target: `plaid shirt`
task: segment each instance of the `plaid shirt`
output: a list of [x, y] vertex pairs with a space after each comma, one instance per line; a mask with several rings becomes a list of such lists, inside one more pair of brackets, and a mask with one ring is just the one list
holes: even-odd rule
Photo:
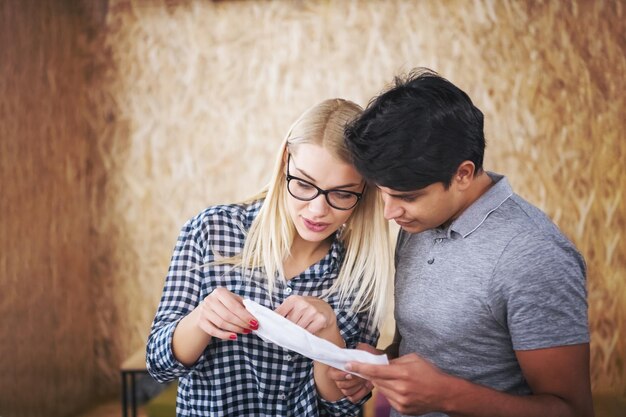
[[[318, 397], [313, 376], [313, 363], [310, 359], [271, 343], [265, 342], [253, 334], [239, 335], [236, 341], [224, 341], [214, 338], [194, 365], [188, 368], [176, 360], [172, 352], [172, 337], [179, 320], [188, 314], [217, 287], [222, 286], [242, 297], [251, 299], [267, 307], [275, 308], [291, 295], [321, 296], [335, 282], [343, 257], [343, 246], [335, 239], [327, 256], [287, 283], [278, 280], [271, 304], [259, 271], [255, 271], [252, 279], [242, 277], [241, 270], [233, 270], [231, 265], [200, 266], [214, 261], [214, 254], [227, 257], [236, 255], [242, 250], [246, 234], [262, 205], [262, 200], [249, 205], [226, 205], [210, 207], [185, 224], [176, 244], [159, 306], [152, 327], [147, 346], [147, 366], [151, 375], [161, 383], [178, 378], [177, 416], [356, 416], [362, 403], [355, 405], [345, 398], [332, 403]], [[367, 319], [367, 314], [349, 313], [347, 306], [339, 306], [338, 295], [334, 294], [327, 300], [335, 311], [340, 332], [349, 348], [360, 342], [376, 345], [378, 331]]]

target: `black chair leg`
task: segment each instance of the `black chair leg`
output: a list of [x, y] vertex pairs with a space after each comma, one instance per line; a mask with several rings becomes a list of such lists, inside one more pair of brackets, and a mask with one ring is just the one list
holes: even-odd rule
[[128, 409], [127, 398], [128, 391], [127, 382], [127, 376], [125, 372], [121, 372], [122, 386], [122, 417], [127, 417], [127, 407]]

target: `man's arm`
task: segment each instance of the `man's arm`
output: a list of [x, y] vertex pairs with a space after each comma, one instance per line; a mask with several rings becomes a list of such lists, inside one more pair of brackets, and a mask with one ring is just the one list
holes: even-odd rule
[[589, 370], [589, 344], [580, 344], [569, 346], [516, 352], [523, 373], [533, 393], [527, 396], [518, 396], [500, 392], [444, 373], [428, 362], [415, 354], [406, 355], [394, 360], [387, 366], [352, 363], [351, 370], [358, 373], [371, 380], [395, 409], [404, 414], [420, 414], [437, 411], [460, 417], [593, 417]]

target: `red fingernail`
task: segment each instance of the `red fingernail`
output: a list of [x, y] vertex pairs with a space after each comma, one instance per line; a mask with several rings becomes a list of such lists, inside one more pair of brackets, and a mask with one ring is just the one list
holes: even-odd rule
[[258, 322], [255, 320], [253, 319], [249, 321], [250, 326], [253, 327], [258, 327]]
[[252, 332], [251, 331], [250, 329], [244, 329], [243, 332], [244, 334], [248, 334]]
[[237, 338], [236, 334], [232, 334], [228, 337], [232, 340], [236, 340]]

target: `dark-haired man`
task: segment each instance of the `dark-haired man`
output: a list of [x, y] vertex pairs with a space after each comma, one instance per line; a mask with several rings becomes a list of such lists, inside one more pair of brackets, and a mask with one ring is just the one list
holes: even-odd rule
[[573, 245], [541, 211], [514, 193], [505, 177], [483, 170], [484, 147], [483, 115], [462, 90], [430, 70], [417, 70], [371, 102], [362, 115], [345, 130], [356, 168], [382, 191], [386, 217], [401, 226], [396, 251], [395, 307], [396, 337], [386, 352], [394, 359], [386, 366], [351, 363], [352, 370], [365, 377], [369, 382], [333, 370], [338, 385], [353, 401], [364, 396], [373, 383], [395, 408], [392, 415], [463, 416], [592, 416], [589, 364], [589, 343], [584, 260]]

